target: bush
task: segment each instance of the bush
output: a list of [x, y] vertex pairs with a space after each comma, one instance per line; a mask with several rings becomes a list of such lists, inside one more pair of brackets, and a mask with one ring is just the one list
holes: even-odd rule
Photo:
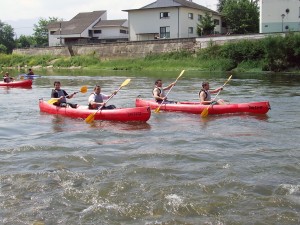
[[249, 40], [244, 40], [234, 43], [228, 43], [222, 46], [220, 53], [221, 56], [224, 57], [229, 58], [235, 61], [235, 63], [240, 63], [244, 61], [260, 59], [264, 57], [265, 53], [263, 46], [263, 42], [260, 40], [251, 41]]
[[192, 53], [188, 51], [173, 51], [175, 52], [171, 52], [159, 54], [148, 54], [145, 58], [146, 61], [159, 60], [171, 60], [169, 59], [177, 60], [190, 58], [192, 57]]

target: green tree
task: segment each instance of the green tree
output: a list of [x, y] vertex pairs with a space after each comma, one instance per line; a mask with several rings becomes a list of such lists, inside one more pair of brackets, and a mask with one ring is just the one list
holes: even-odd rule
[[219, 0], [219, 1], [217, 5], [217, 10], [218, 12], [222, 12], [224, 5], [226, 1], [227, 0]]
[[225, 0], [222, 11], [221, 12], [224, 17], [224, 19], [226, 22], [232, 33], [242, 34], [249, 33], [258, 33], [259, 31], [259, 11], [258, 2], [255, 0]]
[[199, 24], [197, 24], [197, 33], [199, 36], [203, 35], [207, 35], [213, 33], [215, 26], [213, 19], [212, 21], [212, 16], [211, 16], [207, 13], [205, 13], [205, 16], [201, 19]]
[[59, 21], [58, 20], [58, 18], [54, 17], [49, 17], [49, 19], [40, 18], [38, 22], [38, 24], [34, 24], [34, 34], [33, 34], [35, 41], [38, 47], [39, 46], [47, 46], [48, 44], [48, 31], [47, 27], [50, 23]]
[[16, 46], [19, 48], [26, 48], [36, 45], [36, 43], [34, 37], [32, 36], [21, 35], [16, 41]]
[[11, 53], [14, 47], [15, 47], [14, 34], [14, 29], [9, 25], [5, 23], [3, 23], [0, 19], [0, 45], [6, 46], [1, 48], [2, 50], [0, 51], [4, 51], [4, 49], [6, 48], [5, 54], [6, 53]]
[[7, 53], [7, 49], [6, 46], [5, 46], [2, 44], [0, 44], [0, 53], [4, 53], [3, 54]]

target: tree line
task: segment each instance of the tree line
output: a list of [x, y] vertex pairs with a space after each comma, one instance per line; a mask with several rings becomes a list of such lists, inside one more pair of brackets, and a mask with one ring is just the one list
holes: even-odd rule
[[34, 24], [33, 35], [22, 35], [21, 34], [19, 38], [14, 39], [15, 34], [14, 30], [11, 25], [5, 23], [0, 20], [0, 53], [8, 54], [12, 53], [13, 49], [16, 48], [20, 48], [39, 47], [48, 46], [48, 31], [47, 27], [50, 23], [59, 21], [59, 19], [55, 17], [49, 17], [49, 19], [40, 18], [37, 24]]
[[[259, 29], [259, 13], [258, 0], [219, 0], [218, 7], [218, 11], [222, 16], [222, 26], [227, 28], [231, 34], [237, 34], [258, 33]], [[47, 27], [51, 22], [63, 21], [55, 17], [49, 17], [48, 19], [40, 18], [37, 24], [34, 24], [34, 32], [32, 36], [21, 35], [18, 39], [14, 39], [14, 29], [10, 25], [5, 23], [0, 20], [0, 53], [4, 53], [8, 54], [12, 52], [14, 48], [22, 48], [35, 47], [48, 46], [48, 31]], [[213, 20], [210, 14], [206, 13], [201, 19], [197, 26], [197, 32], [198, 36], [212, 34], [216, 25], [216, 21]]]
[[[222, 27], [225, 27], [229, 33], [236, 34], [240, 34], [259, 33], [259, 13], [258, 0], [219, 0], [217, 7], [217, 11], [222, 15]], [[206, 13], [204, 17], [200, 21], [197, 27], [197, 33], [199, 36], [212, 34], [216, 25], [210, 14]]]

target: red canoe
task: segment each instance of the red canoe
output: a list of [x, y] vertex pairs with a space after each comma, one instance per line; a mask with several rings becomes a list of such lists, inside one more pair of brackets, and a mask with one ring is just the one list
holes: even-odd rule
[[[151, 115], [151, 111], [149, 107], [136, 107], [134, 108], [120, 108], [108, 110], [101, 110], [96, 113], [94, 119], [97, 120], [122, 121], [124, 122], [129, 121], [148, 121]], [[59, 107], [51, 104], [41, 99], [39, 101], [39, 107], [41, 112], [45, 112], [51, 114], [57, 114], [73, 118], [80, 118], [85, 119], [91, 114], [96, 112], [96, 110], [89, 110], [87, 106], [80, 106], [76, 109], [69, 107]]]
[[22, 80], [18, 81], [14, 81], [7, 83], [2, 81], [0, 82], [0, 86], [5, 87], [31, 87], [32, 85], [32, 80]]
[[[268, 101], [264, 101], [262, 102], [237, 103], [232, 104], [220, 105], [213, 105], [208, 108], [209, 114], [217, 114], [238, 113], [242, 113], [261, 114], [265, 114], [270, 110], [270, 105]], [[197, 102], [178, 102], [178, 104], [162, 104], [160, 110], [189, 113], [196, 114], [200, 114], [204, 109], [208, 107], [208, 105], [202, 105]], [[161, 104], [159, 104], [153, 100], [146, 100], [138, 98], [136, 101], [136, 107], [148, 106], [152, 109], [156, 109]]]

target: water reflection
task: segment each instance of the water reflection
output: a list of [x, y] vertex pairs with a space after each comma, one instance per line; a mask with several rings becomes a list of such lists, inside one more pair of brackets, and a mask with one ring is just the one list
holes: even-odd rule
[[52, 125], [53, 131], [59, 133], [59, 132], [63, 132], [66, 125], [65, 120], [65, 118], [59, 115], [54, 115], [52, 119]]
[[[96, 120], [86, 126], [92, 129], [93, 129], [109, 131], [132, 131], [149, 130], [151, 129], [151, 125], [146, 122], [130, 122], [106, 121]], [[58, 133], [60, 132], [71, 131], [71, 130], [75, 131], [80, 130], [84, 127], [86, 128], [85, 124], [87, 124], [81, 119], [75, 119], [64, 117], [60, 115], [52, 115], [46, 114], [53, 117], [52, 118], [51, 122], [53, 131]], [[71, 124], [71, 127], [67, 126]]]
[[9, 94], [11, 90], [18, 89], [32, 89], [32, 87], [10, 87], [0, 86], [0, 89], [3, 90], [4, 95], [5, 94]]
[[151, 129], [151, 125], [146, 122], [124, 122], [112, 121], [108, 121], [94, 120], [90, 125], [91, 128], [99, 129], [112, 130], [123, 130], [128, 131], [145, 130], [149, 130]]
[[239, 120], [252, 120], [252, 119], [260, 121], [268, 122], [269, 118], [268, 114], [246, 114], [242, 113], [244, 114], [230, 114], [214, 115], [210, 115], [206, 117], [203, 117], [199, 116], [200, 120], [199, 119], [200, 125], [201, 127], [205, 129], [209, 124], [214, 122], [218, 120], [236, 119]]

